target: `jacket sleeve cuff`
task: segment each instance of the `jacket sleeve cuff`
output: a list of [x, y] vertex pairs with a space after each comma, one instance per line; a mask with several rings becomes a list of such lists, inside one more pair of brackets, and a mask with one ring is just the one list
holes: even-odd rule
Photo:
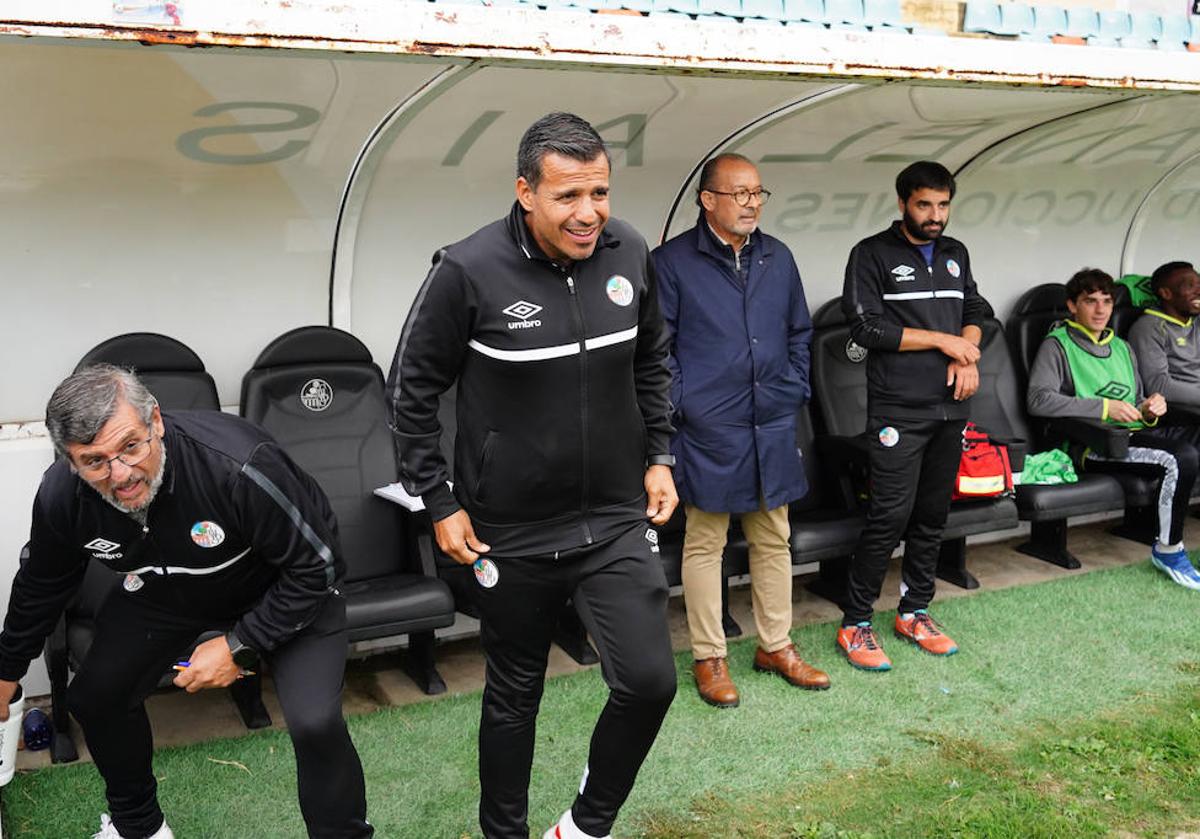
[[422, 495], [422, 500], [433, 521], [439, 521], [457, 512], [461, 507], [447, 483], [441, 483]]
[[647, 458], [647, 466], [660, 465], [664, 465], [670, 467], [674, 467], [676, 463], [676, 459], [674, 455], [668, 454], [662, 454], [658, 455], [652, 455]]
[[1109, 418], [1109, 398], [1102, 398], [1102, 407], [1101, 420], [1106, 422]]
[[0, 661], [0, 680], [9, 681], [18, 681], [25, 676], [30, 666], [30, 662], [10, 659]]

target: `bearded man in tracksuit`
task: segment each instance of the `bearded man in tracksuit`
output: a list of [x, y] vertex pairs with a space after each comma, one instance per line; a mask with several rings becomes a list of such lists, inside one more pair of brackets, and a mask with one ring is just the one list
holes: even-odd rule
[[[295, 749], [300, 805], [310, 838], [355, 839], [370, 837], [362, 769], [342, 716], [341, 697], [346, 649], [345, 602], [336, 589], [344, 572], [334, 515], [322, 490], [257, 425], [218, 411], [161, 413], [154, 398], [131, 372], [107, 365], [93, 365], [76, 372], [57, 387], [47, 407], [46, 426], [60, 458], [44, 475], [34, 503], [29, 555], [16, 574], [0, 640], [0, 714], [5, 716], [16, 686], [82, 581], [89, 562], [98, 562], [124, 577], [123, 587], [108, 597], [97, 616], [94, 642], [67, 692], [71, 713], [79, 721], [95, 764], [104, 779], [110, 808], [93, 839], [173, 839], [158, 803], [151, 732], [143, 700], [201, 632], [217, 629], [227, 633], [197, 645], [174, 683], [190, 692], [229, 685], [261, 660], [269, 664]], [[259, 833], [254, 824], [234, 832]]]
[[943, 235], [956, 187], [952, 174], [938, 163], [925, 161], [912, 164], [897, 175], [896, 186], [901, 217], [888, 229], [858, 243], [851, 252], [846, 270], [842, 304], [854, 342], [868, 350], [868, 426], [870, 497], [867, 522], [850, 563], [847, 600], [836, 644], [852, 666], [876, 672], [892, 668], [872, 628], [873, 606], [880, 593], [889, 560], [901, 538], [905, 541], [900, 600], [894, 633], [930, 654], [949, 655], [958, 649], [926, 612], [935, 592], [936, 565], [961, 451], [962, 436], [968, 413], [966, 401], [978, 389], [981, 325], [993, 312], [978, 293], [966, 248], [959, 241]]
[[[557, 112], [535, 122], [520, 141], [515, 203], [509, 215], [436, 254], [403, 328], [389, 378], [394, 428], [401, 453], [401, 479], [408, 492], [421, 497], [433, 520], [438, 547], [457, 562], [474, 566], [487, 668], [479, 738], [481, 831], [489, 839], [528, 838], [528, 794], [536, 720], [551, 639], [560, 608], [570, 597], [597, 647], [610, 696], [592, 735], [589, 759], [574, 803], [545, 835], [553, 839], [607, 836], [675, 694], [675, 671], [666, 619], [667, 588], [652, 524], [666, 523], [678, 501], [670, 470], [667, 347], [647, 245], [630, 226], [609, 217], [609, 159], [601, 139], [587, 121]], [[457, 427], [453, 481], [439, 450], [438, 397], [457, 381]]]

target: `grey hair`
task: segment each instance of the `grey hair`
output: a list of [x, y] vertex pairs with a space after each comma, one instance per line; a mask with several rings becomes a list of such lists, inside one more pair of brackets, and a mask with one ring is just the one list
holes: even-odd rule
[[541, 117], [528, 128], [520, 141], [517, 160], [517, 174], [536, 190], [542, 176], [542, 160], [547, 153], [556, 153], [580, 162], [592, 162], [602, 153], [611, 167], [611, 159], [602, 139], [592, 125], [577, 115], [563, 112], [554, 112]]
[[93, 364], [78, 370], [59, 384], [51, 396], [46, 409], [46, 426], [55, 449], [61, 455], [67, 456], [66, 445], [74, 443], [88, 444], [93, 441], [105, 423], [112, 418], [123, 402], [132, 406], [145, 424], [150, 426], [157, 401], [132, 370], [108, 364]]
[[701, 170], [696, 190], [695, 202], [697, 206], [703, 208], [703, 204], [700, 197], [701, 192], [712, 190], [719, 169], [722, 163], [735, 161], [754, 165], [750, 159], [743, 155], [731, 152], [726, 152], [717, 155], [706, 161]]

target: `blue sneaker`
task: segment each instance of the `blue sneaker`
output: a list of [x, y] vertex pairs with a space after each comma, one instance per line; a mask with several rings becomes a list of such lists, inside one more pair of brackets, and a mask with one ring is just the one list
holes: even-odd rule
[[1200, 574], [1191, 563], [1186, 550], [1160, 552], [1157, 545], [1152, 550], [1151, 561], [1154, 566], [1165, 573], [1174, 582], [1189, 589], [1200, 590]]

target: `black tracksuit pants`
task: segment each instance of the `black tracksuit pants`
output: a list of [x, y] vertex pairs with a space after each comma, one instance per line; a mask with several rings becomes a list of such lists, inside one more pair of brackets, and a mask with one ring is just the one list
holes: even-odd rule
[[[71, 712], [80, 723], [95, 764], [103, 777], [112, 818], [121, 836], [137, 839], [152, 834], [163, 822], [152, 765], [153, 743], [144, 700], [176, 658], [202, 631], [222, 628], [220, 624], [178, 614], [176, 609], [156, 602], [151, 594], [155, 580], [149, 580], [144, 590], [131, 594], [119, 589], [107, 600], [98, 617], [95, 641], [67, 693]], [[342, 716], [341, 697], [347, 644], [344, 598], [333, 595], [313, 623], [267, 657], [296, 755], [300, 806], [310, 837], [322, 839], [360, 839], [374, 835], [367, 821], [363, 770]], [[256, 833], [251, 824], [246, 833]]]
[[[848, 590], [843, 625], [852, 625], [872, 618], [875, 601], [879, 597], [890, 557], [903, 537], [905, 544], [902, 571], [901, 613], [927, 608], [934, 595], [937, 560], [962, 450], [962, 435], [966, 420], [911, 420], [873, 416], [868, 419], [870, 500], [867, 521], [850, 562]], [[893, 445], [885, 445], [893, 439], [888, 427], [898, 434]]]
[[572, 806], [572, 818], [580, 829], [593, 836], [607, 835], [654, 740], [676, 691], [676, 673], [666, 618], [668, 590], [659, 557], [647, 535], [648, 525], [640, 524], [610, 542], [565, 555], [522, 558], [488, 557], [499, 572], [494, 587], [477, 589], [487, 670], [479, 734], [480, 822], [485, 839], [528, 839], [528, 791], [534, 747], [536, 718], [542, 693], [549, 649], [562, 606], [570, 597], [597, 648], [610, 696], [594, 729], [582, 784]]

